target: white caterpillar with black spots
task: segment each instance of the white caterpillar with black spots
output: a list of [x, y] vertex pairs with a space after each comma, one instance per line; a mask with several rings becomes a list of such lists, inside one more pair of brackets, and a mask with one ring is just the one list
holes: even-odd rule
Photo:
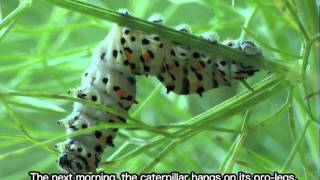
[[[232, 59], [215, 58], [200, 50], [165, 39], [156, 34], [150, 34], [115, 24], [111, 29], [107, 36], [96, 49], [92, 57], [92, 62], [82, 78], [81, 85], [74, 94], [78, 98], [90, 100], [97, 103], [105, 105], [121, 113], [126, 115], [130, 107], [135, 103], [136, 89], [135, 75], [156, 76], [159, 80], [167, 89], [167, 93], [172, 91], [178, 94], [191, 94], [196, 93], [201, 96], [205, 91], [222, 86], [231, 86], [231, 81], [236, 80], [244, 80], [259, 70], [254, 67], [233, 61]], [[91, 134], [69, 138], [64, 142], [57, 145], [61, 153], [58, 163], [61, 168], [69, 172], [76, 173], [95, 173], [99, 163], [101, 154], [107, 146], [114, 147], [113, 140], [116, 134], [117, 129], [108, 129], [96, 131]], [[68, 133], [94, 126], [102, 122], [112, 122], [123, 123], [127, 120], [119, 116], [78, 103], [75, 103], [71, 114], [59, 122], [65, 125]], [[228, 40], [221, 43], [232, 48], [237, 49], [248, 56], [262, 55], [260, 49], [251, 41]], [[204, 33], [199, 37], [213, 43], [218, 43], [217, 35], [214, 33]], [[158, 14], [148, 19], [153, 23], [162, 24], [163, 20]], [[175, 29], [187, 33], [192, 33], [188, 25], [180, 25]], [[128, 15], [128, 11], [122, 11], [122, 15]]]

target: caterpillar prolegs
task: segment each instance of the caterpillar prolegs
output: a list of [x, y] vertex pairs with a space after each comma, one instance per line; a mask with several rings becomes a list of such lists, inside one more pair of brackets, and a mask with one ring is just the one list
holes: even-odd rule
[[[86, 71], [82, 78], [81, 85], [74, 95], [78, 98], [90, 100], [96, 103], [100, 103], [126, 115], [131, 106], [135, 103], [136, 89], [135, 75], [156, 76], [161, 83], [167, 88], [167, 92], [173, 91], [178, 94], [191, 94], [196, 93], [201, 96], [203, 92], [222, 86], [231, 86], [232, 80], [244, 80], [259, 70], [254, 67], [233, 61], [232, 59], [215, 58], [200, 50], [163, 38], [156, 34], [150, 34], [115, 24], [111, 29], [106, 37], [95, 50], [90, 67]], [[101, 131], [96, 131], [89, 135], [82, 135], [70, 138], [58, 145], [61, 152], [58, 162], [60, 167], [68, 172], [77, 173], [89, 173], [95, 172], [100, 160], [100, 156], [107, 146], [114, 147], [113, 140], [116, 134], [117, 129], [113, 129], [109, 128]], [[125, 119], [117, 115], [89, 107], [80, 103], [75, 103], [73, 109], [72, 113], [60, 122], [65, 125], [68, 133], [94, 126], [102, 122], [111, 122], [125, 123]], [[246, 41], [228, 40], [221, 43], [232, 48], [237, 49], [248, 56], [262, 55], [260, 50], [252, 41]], [[216, 33], [204, 33], [199, 37], [213, 43], [218, 43], [218, 39]], [[161, 16], [156, 15], [149, 18], [149, 21], [159, 24], [163, 23]], [[180, 25], [175, 29], [187, 33], [191, 33], [189, 25]], [[121, 14], [128, 15], [127, 10]]]

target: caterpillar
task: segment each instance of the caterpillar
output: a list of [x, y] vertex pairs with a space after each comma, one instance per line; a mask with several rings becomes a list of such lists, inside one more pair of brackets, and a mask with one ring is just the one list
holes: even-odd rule
[[[80, 87], [73, 93], [77, 98], [89, 100], [109, 107], [125, 115], [133, 104], [137, 103], [135, 99], [136, 95], [136, 81], [135, 76], [141, 75], [154, 76], [166, 87], [167, 93], [172, 92], [179, 94], [192, 94], [196, 93], [201, 96], [205, 91], [222, 86], [231, 86], [232, 80], [243, 80], [254, 74], [258, 69], [252, 66], [236, 62], [231, 59], [216, 58], [198, 49], [192, 48], [186, 45], [163, 38], [156, 34], [146, 33], [116, 24], [114, 24], [106, 37], [98, 46], [95, 50], [92, 56], [92, 61], [82, 78]], [[58, 164], [63, 170], [74, 173], [94, 173], [99, 164], [100, 157], [106, 147], [114, 147], [113, 139], [116, 135], [117, 129], [113, 128], [109, 128], [86, 135], [82, 135], [70, 138], [63, 142], [57, 145], [61, 153], [58, 160]], [[120, 116], [84, 105], [76, 102], [74, 104], [72, 113], [58, 122], [65, 125], [68, 134], [69, 133], [97, 125], [102, 122], [115, 123], [125, 123], [126, 119]], [[236, 49], [248, 56], [262, 55], [260, 48], [250, 41], [227, 40], [221, 43], [231, 48]], [[204, 33], [199, 37], [211, 43], [218, 43], [218, 36], [214, 33]], [[163, 18], [159, 15], [153, 15], [148, 19], [150, 22], [163, 25]], [[176, 30], [186, 33], [191, 33], [191, 29], [187, 24], [183, 24], [176, 27]], [[122, 15], [129, 15], [128, 11], [120, 10]]]

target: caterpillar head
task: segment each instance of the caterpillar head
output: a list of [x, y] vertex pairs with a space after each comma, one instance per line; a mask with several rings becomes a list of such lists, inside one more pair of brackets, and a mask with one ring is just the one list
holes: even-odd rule
[[[230, 40], [226, 40], [222, 43], [225, 45], [231, 48], [240, 50], [243, 53], [248, 56], [260, 55], [261, 53], [261, 51], [253, 42], [245, 40], [246, 41]], [[256, 67], [242, 63], [234, 62], [233, 61], [230, 67], [235, 70], [231, 71], [234, 72], [234, 75], [232, 75], [233, 79], [237, 79], [242, 80], [248, 77], [253, 75], [254, 73], [258, 71], [258, 70]]]
[[75, 173], [85, 173], [92, 172], [92, 167], [91, 169], [87, 161], [84, 157], [70, 153], [63, 153], [59, 158], [58, 162], [60, 167], [66, 171], [68, 172]]
[[261, 49], [256, 46], [254, 42], [247, 40], [241, 41], [241, 42], [237, 40], [226, 40], [222, 43], [225, 45], [234, 49], [238, 49], [244, 53], [245, 55], [250, 56], [260, 55], [262, 54]]
[[98, 162], [98, 160], [94, 153], [87, 151], [87, 148], [83, 145], [73, 141], [67, 141], [66, 143], [60, 144], [58, 145], [59, 149], [62, 149], [62, 152], [58, 160], [58, 163], [60, 167], [64, 170], [68, 172], [81, 174], [88, 173], [95, 173]]

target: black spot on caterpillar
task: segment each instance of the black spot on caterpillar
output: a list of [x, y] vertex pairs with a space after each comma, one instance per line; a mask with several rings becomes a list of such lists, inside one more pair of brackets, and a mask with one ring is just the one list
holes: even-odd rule
[[[172, 92], [179, 94], [190, 94], [197, 93], [200, 97], [208, 90], [222, 86], [230, 86], [233, 80], [244, 80], [259, 70], [254, 67], [233, 61], [232, 59], [225, 59], [213, 57], [200, 49], [195, 49], [183, 44], [178, 43], [161, 37], [159, 35], [146, 33], [115, 24], [110, 31], [107, 36], [96, 49], [93, 55], [91, 64], [82, 78], [81, 85], [74, 97], [88, 100], [105, 105], [126, 115], [128, 110], [136, 101], [136, 84], [135, 75], [145, 75], [156, 76], [159, 80], [167, 89], [167, 93]], [[58, 145], [61, 152], [58, 163], [61, 168], [69, 172], [76, 173], [94, 173], [100, 161], [100, 157], [106, 147], [114, 147], [113, 140], [116, 134], [117, 129], [113, 129], [109, 128], [88, 134], [70, 138]], [[121, 123], [125, 123], [126, 119], [117, 115], [83, 105], [75, 102], [72, 113], [60, 122], [66, 126], [68, 132], [72, 132], [91, 127], [103, 122], [110, 123], [116, 122]], [[228, 40], [221, 43], [231, 48], [236, 49], [248, 56], [262, 55], [260, 50], [252, 41], [246, 41]], [[216, 33], [204, 33], [199, 37], [211, 43], [218, 43], [218, 39]], [[185, 33], [191, 33], [191, 28], [184, 24], [177, 27], [176, 29]], [[149, 18], [149, 21], [159, 24], [163, 23], [162, 18], [158, 15]], [[128, 11], [122, 11], [122, 15], [129, 15]]]

